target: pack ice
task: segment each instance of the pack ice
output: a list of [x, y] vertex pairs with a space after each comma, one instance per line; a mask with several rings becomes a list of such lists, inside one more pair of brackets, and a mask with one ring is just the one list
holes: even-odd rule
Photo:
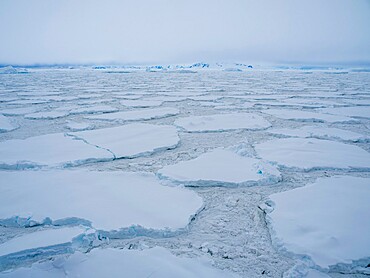
[[326, 140], [321, 140], [313, 138], [285, 138], [283, 139], [276, 139], [257, 144], [255, 145], [255, 149], [258, 155], [263, 159], [288, 167], [302, 168], [307, 170], [321, 168], [332, 168], [336, 169], [353, 168], [366, 169], [370, 168], [370, 154], [366, 151], [356, 146], [338, 142]]
[[204, 258], [197, 259], [193, 258], [180, 258], [173, 255], [165, 249], [160, 247], [140, 251], [136, 250], [120, 250], [111, 248], [101, 249], [95, 249], [86, 254], [77, 252], [66, 258], [60, 258], [50, 261], [35, 263], [29, 268], [23, 267], [7, 273], [0, 273], [0, 277], [8, 278], [23, 277], [66, 277], [66, 273], [70, 277], [88, 277], [92, 278], [105, 277], [115, 278], [124, 277], [131, 277], [144, 278], [148, 277], [155, 278], [171, 278], [175, 277], [182, 278], [190, 278], [194, 277], [205, 278], [211, 277], [216, 278], [232, 277], [236, 278], [237, 276], [230, 272], [220, 270], [213, 268], [210, 261]]
[[241, 129], [245, 129], [256, 130], [265, 129], [271, 126], [271, 124], [261, 116], [250, 113], [230, 113], [226, 114], [219, 114], [204, 116], [192, 116], [179, 119], [175, 121], [175, 125], [179, 126], [189, 132], [204, 132], [211, 131], [209, 132], [222, 131]]
[[273, 211], [267, 214], [267, 219], [272, 230], [273, 237], [278, 246], [290, 252], [302, 255], [308, 255], [319, 267], [326, 268], [341, 263], [350, 264], [354, 261], [370, 256], [370, 238], [368, 234], [370, 227], [370, 204], [369, 200], [370, 192], [370, 179], [350, 176], [336, 176], [328, 178], [321, 178], [312, 184], [292, 190], [271, 195], [270, 198], [273, 203]]
[[40, 171], [0, 172], [0, 201], [2, 208], [0, 212], [0, 224], [7, 226], [12, 225], [25, 226], [49, 223], [57, 225], [69, 224], [74, 222], [85, 224], [87, 220], [96, 229], [110, 231], [137, 226], [147, 229], [166, 229], [175, 230], [183, 228], [187, 225], [191, 216], [195, 214], [202, 206], [202, 199], [195, 193], [183, 188], [162, 186], [157, 180], [153, 174], [117, 172], [107, 172], [75, 171], [66, 170], [62, 171]]
[[158, 177], [169, 179], [179, 183], [183, 183], [188, 186], [194, 185], [197, 186], [219, 186], [242, 185], [252, 185], [258, 183], [265, 183], [278, 181], [280, 177], [280, 173], [275, 167], [256, 158], [244, 157], [230, 150], [221, 149], [217, 149], [204, 154], [196, 158], [188, 161], [183, 161], [177, 164], [166, 166], [158, 171]]

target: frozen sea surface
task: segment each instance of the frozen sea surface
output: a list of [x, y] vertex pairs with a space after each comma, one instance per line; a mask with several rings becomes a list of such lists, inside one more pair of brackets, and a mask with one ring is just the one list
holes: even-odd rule
[[[144, 69], [135, 69], [123, 74], [116, 69], [102, 71], [89, 68], [69, 69], [30, 69], [27, 74], [0, 74], [0, 214], [0, 254], [0, 273], [0, 277], [65, 277], [67, 272], [72, 276], [90, 277], [132, 273], [131, 277], [249, 277], [304, 277], [363, 278], [369, 275], [368, 235], [370, 231], [367, 223], [370, 199], [368, 192], [370, 139], [370, 73], [349, 71], [345, 74], [330, 74], [338, 71], [265, 70], [223, 71], [219, 69], [197, 69], [192, 74], [176, 70], [148, 72]], [[239, 68], [233, 64], [227, 68]]]

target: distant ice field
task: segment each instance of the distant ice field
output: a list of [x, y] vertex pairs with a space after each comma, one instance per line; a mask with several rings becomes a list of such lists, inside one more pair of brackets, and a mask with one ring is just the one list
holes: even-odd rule
[[370, 166], [370, 73], [347, 70], [345, 75], [334, 69], [316, 70], [255, 69], [243, 64], [221, 64], [214, 66], [200, 63], [191, 68], [173, 67], [117, 67], [35, 68], [19, 75], [16, 69], [0, 75], [0, 277], [92, 277], [96, 276], [120, 277], [124, 274], [134, 277], [297, 277], [367, 277], [370, 262], [368, 217]]

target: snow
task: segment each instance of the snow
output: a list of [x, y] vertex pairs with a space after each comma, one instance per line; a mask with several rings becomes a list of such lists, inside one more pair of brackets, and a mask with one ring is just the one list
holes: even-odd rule
[[348, 122], [355, 121], [357, 120], [347, 117], [338, 115], [334, 115], [322, 113], [313, 112], [309, 111], [296, 110], [274, 109], [267, 109], [269, 110], [264, 110], [261, 112], [283, 119], [301, 121], [307, 121], [330, 122]]
[[70, 135], [83, 140], [89, 144], [97, 146], [108, 150], [114, 154], [115, 158], [130, 158], [142, 155], [150, 154], [157, 151], [174, 148], [176, 147], [180, 140], [177, 134], [176, 128], [172, 126], [162, 125], [155, 125], [139, 123], [134, 123], [116, 127], [78, 132], [70, 133]]
[[0, 132], [4, 132], [11, 131], [18, 128], [18, 126], [12, 123], [9, 118], [1, 114], [0, 115]]
[[230, 272], [218, 270], [212, 267], [211, 261], [204, 258], [182, 258], [174, 256], [164, 248], [156, 247], [142, 251], [134, 250], [122, 250], [110, 248], [102, 249], [95, 249], [86, 254], [78, 252], [65, 259], [60, 258], [53, 261], [42, 262], [33, 264], [30, 268], [21, 268], [12, 272], [0, 274], [0, 277], [14, 277], [66, 277], [66, 273], [70, 277], [89, 277], [93, 278], [102, 277], [109, 277], [113, 278], [124, 277], [131, 277], [144, 278], [148, 277], [155, 278], [170, 278], [174, 277], [183, 278], [190, 278], [194, 277], [205, 278], [211, 277], [215, 278], [234, 277], [239, 277]]
[[336, 176], [328, 178], [321, 178], [312, 184], [292, 190], [271, 195], [270, 198], [274, 204], [274, 210], [267, 215], [278, 245], [293, 253], [307, 255], [318, 265], [324, 268], [341, 263], [349, 264], [353, 261], [370, 256], [370, 238], [368, 234], [370, 227], [370, 205], [369, 199], [370, 193], [370, 179], [350, 176]]
[[54, 229], [50, 229], [38, 231], [20, 236], [15, 237], [8, 241], [4, 243], [0, 244], [0, 258], [7, 255], [28, 250], [44, 248], [50, 246], [58, 245], [72, 242], [73, 238], [85, 232], [86, 229], [81, 227], [63, 227], [65, 228]]
[[100, 115], [93, 115], [84, 117], [88, 119], [103, 120], [126, 121], [147, 120], [161, 118], [172, 116], [179, 114], [179, 110], [175, 108], [163, 107], [164, 108], [142, 109], [136, 109], [132, 111], [124, 111], [106, 114]]
[[305, 139], [301, 138], [285, 138], [283, 139], [276, 139], [261, 143], [255, 145], [255, 149], [258, 155], [263, 159], [288, 167], [302, 168], [308, 170], [322, 168], [332, 168], [337, 169], [353, 168], [366, 169], [370, 168], [370, 154], [366, 151], [356, 146], [343, 143], [312, 138]]
[[155, 100], [121, 100], [120, 103], [121, 105], [131, 107], [149, 107], [158, 106], [162, 105], [163, 101]]
[[195, 193], [180, 187], [169, 187], [161, 185], [153, 174], [136, 173], [99, 171], [66, 170], [62, 171], [20, 171], [0, 172], [0, 199], [1, 207], [0, 216], [3, 225], [7, 223], [12, 219], [18, 223], [24, 223], [28, 225], [32, 223], [47, 223], [49, 218], [54, 225], [68, 224], [76, 219], [90, 220], [92, 227], [101, 230], [110, 231], [133, 226], [139, 226], [149, 229], [167, 229], [175, 230], [183, 228], [187, 225], [191, 216], [195, 214], [202, 206], [202, 199]]
[[177, 119], [174, 124], [180, 127], [189, 132], [196, 132], [219, 131], [223, 131], [239, 129], [245, 129], [256, 130], [265, 129], [271, 126], [271, 124], [261, 116], [250, 113], [231, 113], [227, 114], [219, 114], [204, 116], [191, 116], [183, 118]]
[[167, 166], [158, 171], [158, 175], [163, 178], [171, 179], [177, 182], [184, 183], [185, 185], [208, 186], [216, 185], [220, 186], [237, 185], [246, 185], [260, 183], [277, 182], [280, 178], [280, 173], [275, 167], [261, 161], [261, 160], [253, 158], [241, 156], [230, 150], [218, 149], [204, 154], [194, 159], [187, 161], [183, 161], [173, 165]]
[[366, 106], [355, 106], [353, 107], [348, 107], [328, 108], [324, 108], [320, 110], [323, 111], [323, 112], [336, 115], [342, 115], [351, 117], [370, 118], [370, 107]]
[[69, 115], [69, 113], [68, 112], [54, 111], [48, 111], [44, 112], [39, 112], [30, 114], [26, 114], [25, 117], [27, 119], [55, 119], [65, 117]]
[[295, 137], [311, 138], [328, 139], [337, 139], [347, 141], [354, 141], [356, 142], [361, 141], [365, 141], [370, 140], [370, 137], [354, 132], [346, 130], [335, 128], [324, 127], [314, 126], [304, 126], [300, 128], [282, 128], [270, 129], [268, 132], [272, 134], [278, 134]]
[[20, 169], [29, 167], [48, 166], [56, 166], [60, 167], [72, 165], [76, 165], [89, 162], [109, 160], [113, 159], [113, 155], [107, 151], [88, 144], [80, 140], [75, 140], [73, 138], [62, 133], [57, 133], [53, 134], [50, 134], [26, 138], [27, 139], [16, 139], [0, 142], [0, 151], [1, 155], [0, 160], [0, 168], [5, 168]]

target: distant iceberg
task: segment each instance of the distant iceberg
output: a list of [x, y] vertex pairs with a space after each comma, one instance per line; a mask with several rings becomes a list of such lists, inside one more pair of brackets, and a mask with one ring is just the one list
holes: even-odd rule
[[24, 74], [29, 72], [26, 69], [22, 68], [15, 68], [11, 66], [7, 66], [5, 67], [1, 67], [0, 70], [0, 74]]

